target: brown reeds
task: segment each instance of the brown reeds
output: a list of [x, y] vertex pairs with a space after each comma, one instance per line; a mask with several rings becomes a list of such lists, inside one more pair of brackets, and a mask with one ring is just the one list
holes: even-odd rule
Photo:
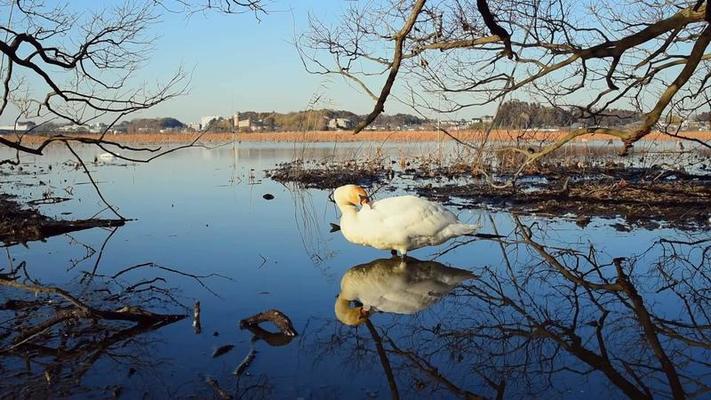
[[[357, 142], [361, 141], [384, 142], [402, 142], [449, 141], [453, 140], [436, 131], [364, 131], [356, 135], [349, 131], [274, 132], [234, 133], [219, 133], [213, 132], [203, 133], [200, 142], [229, 142], [233, 141], [256, 142]], [[126, 143], [158, 144], [189, 143], [197, 137], [199, 133], [134, 133], [132, 134], [121, 134], [107, 135], [105, 139]], [[531, 131], [509, 130], [493, 130], [488, 138], [489, 141], [533, 142], [538, 141], [555, 141], [566, 135], [569, 131]], [[461, 141], [476, 143], [480, 142], [484, 137], [484, 132], [479, 130], [461, 130], [450, 133]], [[609, 136], [591, 134], [578, 137], [572, 142], [609, 141]], [[46, 139], [46, 135], [25, 135], [21, 141], [25, 144], [39, 143]], [[711, 132], [694, 132], [684, 132], [684, 136], [704, 140], [711, 140]], [[644, 139], [651, 140], [677, 140], [676, 138], [660, 133], [652, 133]], [[99, 134], [81, 134], [82, 137], [98, 138]], [[15, 135], [4, 135], [12, 139]]]

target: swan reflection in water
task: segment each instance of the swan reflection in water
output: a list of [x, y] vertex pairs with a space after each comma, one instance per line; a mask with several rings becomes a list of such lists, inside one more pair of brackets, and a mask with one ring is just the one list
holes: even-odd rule
[[409, 257], [404, 258], [394, 257], [387, 259], [377, 259], [368, 263], [355, 266], [346, 271], [341, 281], [341, 290], [335, 302], [335, 313], [338, 320], [347, 325], [355, 326], [361, 324], [375, 311], [400, 314], [413, 314], [430, 306], [448, 294], [462, 282], [476, 277], [472, 272], [458, 268], [448, 267], [436, 261], [422, 261]]

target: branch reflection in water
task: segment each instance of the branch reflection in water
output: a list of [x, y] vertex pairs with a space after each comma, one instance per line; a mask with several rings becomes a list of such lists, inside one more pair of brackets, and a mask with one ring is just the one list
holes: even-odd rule
[[[118, 384], [124, 375], [147, 374], [162, 366], [161, 356], [155, 351], [155, 338], [148, 334], [186, 318], [187, 310], [169, 284], [170, 278], [181, 277], [192, 279], [205, 286], [204, 280], [214, 275], [203, 276], [187, 273], [175, 268], [160, 266], [150, 262], [129, 266], [107, 275], [101, 273], [100, 263], [109, 240], [117, 232], [115, 228], [110, 230], [98, 250], [71, 237], [69, 245], [80, 244], [88, 252], [86, 257], [70, 260], [67, 271], [76, 278], [65, 284], [48, 283], [32, 274], [32, 266], [24, 261], [18, 262], [13, 256], [11, 247], [6, 248], [6, 265], [0, 271], [0, 290], [3, 294], [0, 306], [0, 358], [4, 378], [0, 397], [36, 398], [86, 396], [118, 396], [125, 388]], [[118, 375], [114, 373], [109, 385], [99, 385], [95, 374], [108, 363], [114, 371], [122, 371]], [[88, 270], [76, 271], [86, 263]]]
[[[590, 244], [570, 246], [546, 244], [546, 231], [536, 223], [527, 224], [514, 215], [515, 238], [501, 243], [503, 265], [477, 267], [473, 272], [477, 279], [465, 278], [465, 271], [426, 261], [378, 260], [351, 268], [344, 274], [341, 292], [336, 301], [336, 317], [343, 324], [326, 321], [324, 327], [315, 331], [306, 345], [319, 350], [318, 360], [340, 356], [351, 369], [366, 371], [376, 362], [382, 366], [392, 399], [425, 396], [432, 398], [595, 398], [601, 395], [630, 398], [702, 398], [711, 394], [711, 325], [709, 309], [711, 239], [674, 240], [658, 239], [643, 253], [614, 258]], [[402, 316], [373, 314], [372, 310], [402, 314], [417, 314]], [[428, 280], [436, 270], [449, 279]], [[431, 287], [433, 296], [420, 288]]]

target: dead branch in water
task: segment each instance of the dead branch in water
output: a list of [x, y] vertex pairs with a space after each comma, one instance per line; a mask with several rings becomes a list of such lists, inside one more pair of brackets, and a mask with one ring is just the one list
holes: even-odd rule
[[54, 316], [37, 324], [24, 329], [15, 336], [13, 344], [0, 350], [0, 354], [10, 352], [25, 344], [39, 334], [46, 331], [56, 325], [69, 319], [93, 319], [117, 321], [128, 321], [133, 322], [140, 326], [151, 326], [171, 323], [183, 319], [186, 315], [176, 314], [159, 314], [150, 312], [134, 306], [125, 306], [117, 310], [111, 310], [96, 308], [73, 296], [64, 290], [56, 287], [42, 286], [35, 284], [26, 284], [18, 281], [17, 277], [6, 275], [0, 278], [0, 286], [23, 290], [32, 293], [41, 293], [60, 298], [68, 302], [72, 306], [66, 307]]
[[[0, 358], [24, 358], [28, 363], [40, 367], [37, 371], [21, 374], [25, 378], [5, 384], [0, 397], [7, 394], [6, 390], [36, 398], [54, 397], [53, 394], [76, 392], [81, 379], [100, 358], [108, 357], [140, 358], [140, 354], [131, 354], [132, 345], [139, 343], [136, 339], [147, 333], [184, 319], [184, 314], [156, 312], [149, 309], [159, 307], [164, 308], [170, 304], [178, 305], [166, 289], [155, 286], [134, 290], [137, 284], [122, 288], [110, 279], [98, 283], [98, 289], [90, 290], [86, 287], [79, 287], [77, 291], [41, 283], [28, 277], [24, 262], [16, 266], [10, 264], [7, 272], [0, 275], [0, 287], [7, 300], [0, 307], [3, 319], [10, 324], [0, 329]], [[8, 372], [21, 367], [12, 362], [8, 364], [3, 360]], [[29, 384], [40, 377], [52, 385]]]
[[[132, 281], [126, 271], [136, 271], [136, 266], [126, 268], [115, 277], [98, 273], [96, 269], [82, 272], [84, 277], [65, 286], [44, 283], [29, 274], [25, 262], [16, 262], [7, 248], [6, 268], [0, 269], [0, 292], [4, 293], [0, 305], [0, 319], [5, 322], [0, 326], [0, 360], [7, 375], [22, 377], [5, 384], [0, 392], [0, 398], [10, 393], [21, 393], [28, 398], [46, 398], [61, 394], [65, 396], [83, 392], [82, 377], [88, 374], [98, 360], [122, 363], [124, 359], [136, 367], [157, 364], [152, 344], [153, 336], [145, 334], [186, 318], [188, 309], [178, 299], [172, 288], [164, 286], [169, 282], [167, 277], [148, 277], [145, 271]], [[157, 271], [203, 280], [207, 275], [200, 277], [172, 268], [164, 268]], [[25, 370], [25, 363], [15, 361], [22, 358], [33, 367], [31, 373]], [[38, 381], [52, 384], [37, 384]], [[100, 391], [109, 389], [95, 388]]]
[[6, 246], [34, 241], [42, 241], [48, 238], [72, 232], [99, 227], [112, 228], [123, 226], [126, 221], [122, 219], [92, 219], [68, 221], [58, 220], [47, 217], [32, 209], [24, 209], [16, 202], [11, 199], [0, 194], [0, 241]]

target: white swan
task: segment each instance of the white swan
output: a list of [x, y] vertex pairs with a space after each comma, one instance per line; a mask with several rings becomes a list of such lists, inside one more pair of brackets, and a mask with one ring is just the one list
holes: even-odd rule
[[101, 161], [105, 163], [109, 163], [113, 161], [115, 157], [112, 153], [104, 152], [106, 153], [101, 153], [95, 156], [95, 162]]
[[[340, 227], [344, 237], [350, 242], [385, 250], [398, 251], [404, 256], [408, 251], [427, 246], [438, 245], [454, 237], [475, 233], [479, 229], [478, 225], [464, 224], [451, 212], [439, 204], [414, 196], [405, 196], [393, 197], [371, 202], [365, 190], [358, 185], [345, 185], [336, 189], [333, 198], [341, 212]], [[358, 210], [359, 205], [363, 206]]]
[[[410, 257], [403, 259], [402, 258], [380, 259], [350, 268], [344, 275], [341, 281], [341, 290], [335, 304], [335, 313], [339, 321], [347, 325], [359, 325], [374, 311], [402, 314], [413, 314], [426, 308], [439, 300], [464, 281], [477, 277], [470, 271], [449, 267], [434, 261], [421, 261]], [[361, 302], [362, 306], [350, 307], [353, 301]]]

